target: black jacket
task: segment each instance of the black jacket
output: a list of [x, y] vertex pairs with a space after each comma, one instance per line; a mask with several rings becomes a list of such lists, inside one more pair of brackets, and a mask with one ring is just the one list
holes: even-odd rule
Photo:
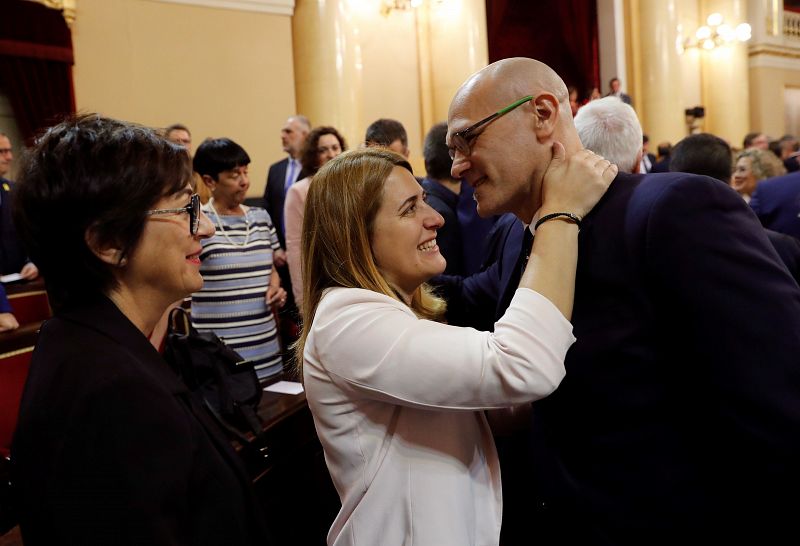
[[60, 314], [43, 325], [33, 357], [20, 408], [19, 422], [12, 447], [13, 477], [23, 538], [27, 546], [62, 544], [243, 545], [267, 543], [266, 533], [247, 477], [229, 443], [144, 336], [107, 298]]
[[0, 274], [4, 275], [14, 273], [18, 273], [29, 260], [24, 249], [19, 240], [12, 217], [12, 199], [13, 183], [5, 178], [0, 177]]
[[[531, 432], [532, 451], [526, 462], [535, 482], [525, 492], [525, 521], [543, 544], [635, 544], [728, 543], [777, 544], [776, 537], [790, 536], [800, 505], [796, 493], [800, 485], [800, 364], [800, 291], [747, 205], [729, 186], [708, 177], [673, 173], [641, 176], [621, 174], [581, 225], [573, 321], [576, 342], [566, 354], [566, 377], [552, 395], [534, 404]], [[450, 287], [449, 295], [486, 312], [493, 297], [501, 317], [520, 278], [511, 270], [520, 252], [523, 228], [519, 222], [510, 230], [500, 259], [485, 271]], [[503, 468], [504, 487], [522, 479]], [[506, 502], [505, 526], [513, 505]]]

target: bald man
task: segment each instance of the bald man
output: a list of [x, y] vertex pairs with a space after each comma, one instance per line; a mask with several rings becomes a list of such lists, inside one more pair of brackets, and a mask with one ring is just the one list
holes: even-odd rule
[[[573, 322], [577, 342], [567, 355], [565, 380], [552, 396], [534, 404], [530, 430], [532, 450], [527, 460], [534, 482], [503, 467], [503, 487], [523, 483], [529, 490], [505, 499], [504, 525], [526, 525], [526, 534], [504, 534], [504, 544], [634, 544], [725, 543], [757, 538], [761, 545], [794, 530], [800, 480], [800, 289], [780, 262], [754, 215], [736, 193], [717, 180], [680, 173], [637, 175], [620, 173], [600, 203], [581, 222]], [[475, 74], [458, 90], [449, 110], [447, 142], [454, 157], [452, 176], [472, 184], [481, 216], [512, 212], [520, 219], [507, 236], [500, 260], [484, 272], [447, 287], [453, 309], [467, 313], [493, 308], [496, 318], [501, 316], [519, 280], [513, 267], [521, 248], [523, 225], [536, 221], [543, 176], [555, 142], [563, 143], [568, 157], [581, 149], [563, 81], [547, 66], [533, 59], [500, 60]]]

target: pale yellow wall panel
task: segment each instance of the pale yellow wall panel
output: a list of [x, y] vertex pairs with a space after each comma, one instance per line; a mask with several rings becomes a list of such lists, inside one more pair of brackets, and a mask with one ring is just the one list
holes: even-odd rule
[[77, 107], [83, 111], [97, 111], [103, 114], [153, 126], [182, 122], [191, 128], [195, 148], [207, 136], [232, 138], [244, 147], [252, 158], [250, 196], [262, 195], [268, 165], [283, 157], [278, 132], [286, 117], [295, 112], [294, 80], [290, 18], [286, 16], [140, 0], [81, 0], [73, 35], [76, 62], [74, 72]]
[[[381, 14], [378, 2], [367, 0], [297, 0], [293, 22], [297, 104], [300, 111], [309, 116], [315, 125], [332, 124], [343, 133], [352, 147], [362, 143], [367, 125], [376, 119], [386, 117], [402, 121], [408, 133], [411, 161], [417, 174], [425, 173], [422, 151], [423, 139], [431, 124], [445, 119], [449, 103], [458, 86], [472, 73], [486, 64], [488, 55], [483, 0], [444, 0], [429, 9], [423, 6], [417, 12], [396, 10], [386, 15]], [[441, 17], [447, 17], [448, 24], [442, 24]]]
[[371, 69], [364, 70], [363, 81], [365, 92], [363, 96], [363, 112], [365, 126], [359, 136], [362, 140], [367, 125], [379, 118], [390, 118], [399, 120], [407, 130], [410, 152], [410, 160], [416, 174], [424, 176], [424, 162], [422, 154], [422, 142], [428, 127], [422, 128], [420, 86], [415, 16], [413, 12], [392, 12], [387, 18], [376, 13], [371, 25], [365, 25], [362, 30], [362, 51], [364, 66]]
[[[750, 111], [751, 117], [750, 130], [755, 131], [761, 131], [773, 138], [778, 138], [786, 132], [785, 121], [785, 87], [800, 87], [800, 70], [792, 70], [768, 67], [752, 67], [749, 72], [751, 107]], [[734, 145], [741, 146], [741, 138], [743, 134]]]

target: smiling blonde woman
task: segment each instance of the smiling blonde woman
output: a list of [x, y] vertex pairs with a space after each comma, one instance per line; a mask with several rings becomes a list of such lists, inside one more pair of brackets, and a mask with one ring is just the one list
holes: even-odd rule
[[[342, 507], [328, 535], [328, 545], [496, 545], [499, 539], [502, 510], [499, 467], [492, 435], [482, 410], [525, 403], [551, 394], [565, 374], [563, 359], [574, 339], [568, 319], [572, 304], [578, 228], [570, 222], [548, 221], [539, 227], [530, 260], [508, 311], [490, 333], [438, 323], [445, 306], [423, 284], [446, 267], [436, 244], [436, 233], [444, 221], [428, 204], [405, 159], [386, 150], [366, 149], [343, 154], [323, 167], [310, 184], [303, 227], [304, 309], [305, 324], [298, 347], [307, 398]], [[590, 209], [602, 195], [616, 171], [608, 163], [586, 153], [575, 158], [567, 178], [564, 159], [554, 160], [546, 178], [544, 211]], [[555, 177], [559, 184], [547, 185]]]

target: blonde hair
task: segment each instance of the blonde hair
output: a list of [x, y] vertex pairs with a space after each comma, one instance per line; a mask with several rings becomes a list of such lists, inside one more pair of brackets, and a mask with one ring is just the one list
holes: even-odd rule
[[[395, 290], [379, 271], [371, 247], [374, 220], [382, 202], [385, 182], [394, 168], [399, 167], [412, 171], [408, 162], [400, 155], [382, 148], [365, 148], [344, 153], [325, 164], [311, 181], [306, 202], [302, 229], [301, 258], [303, 277], [302, 332], [294, 348], [298, 371], [302, 374], [303, 353], [306, 340], [324, 291], [333, 287], [361, 288], [383, 294], [403, 302]], [[445, 310], [445, 302], [434, 295], [426, 285], [422, 285], [413, 293], [410, 307], [419, 318], [441, 320]]]
[[736, 162], [743, 158], [751, 158], [751, 171], [756, 181], [781, 175], [786, 173], [786, 169], [782, 162], [772, 151], [753, 148], [749, 148], [740, 152], [736, 157]]

